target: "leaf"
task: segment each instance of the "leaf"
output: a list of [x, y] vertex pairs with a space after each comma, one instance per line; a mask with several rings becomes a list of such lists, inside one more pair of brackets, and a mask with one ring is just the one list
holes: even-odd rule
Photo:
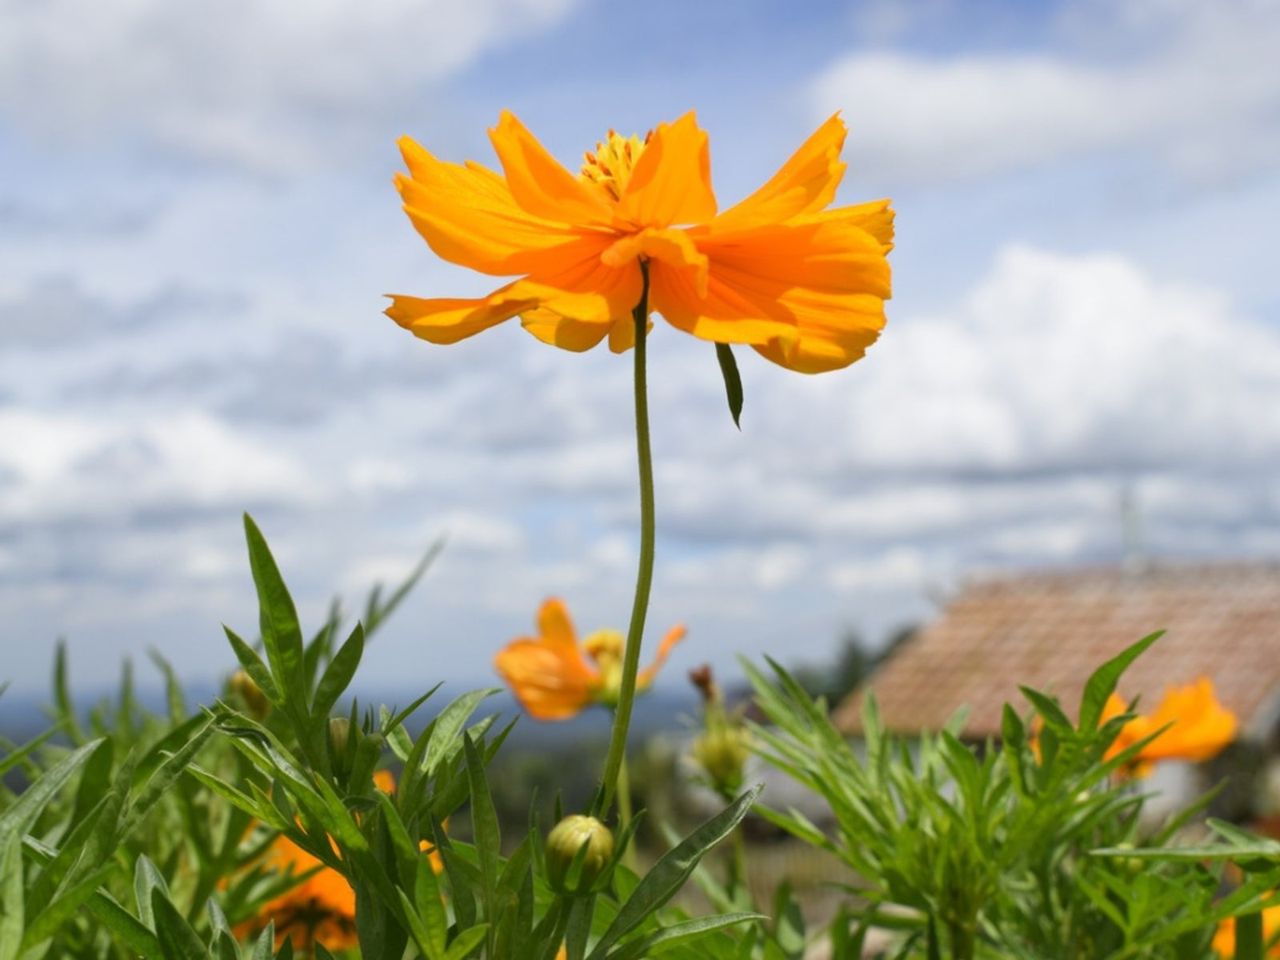
[[179, 724], [186, 718], [187, 714], [182, 688], [179, 680], [171, 664], [156, 649], [149, 650], [149, 656], [155, 666], [161, 671], [165, 679], [166, 697], [171, 724]]
[[362, 658], [364, 643], [364, 630], [358, 622], [346, 640], [329, 663], [316, 689], [312, 710], [314, 716], [327, 717], [341, 695], [348, 687]]
[[725, 927], [751, 921], [768, 919], [764, 914], [739, 912], [694, 919], [663, 928], [643, 938], [630, 942], [609, 955], [609, 960], [638, 960], [660, 945], [669, 948], [680, 943], [700, 938]]
[[152, 902], [153, 891], [159, 889], [165, 897], [170, 896], [167, 883], [151, 860], [146, 855], [140, 855], [135, 865], [134, 889], [139, 919], [148, 927], [155, 930], [155, 923]]
[[85, 737], [80, 727], [69, 689], [67, 653], [65, 641], [60, 640], [56, 646], [53, 684], [56, 713], [59, 723], [66, 731], [73, 744], [82, 745], [85, 741]]
[[683, 841], [663, 856], [641, 880], [589, 955], [590, 960], [601, 960], [616, 942], [651, 916], [680, 890], [705, 853], [730, 834], [747, 813], [763, 787], [758, 785], [742, 795], [730, 806], [698, 827]]
[[78, 769], [104, 741], [99, 739], [84, 744], [51, 767], [24, 791], [0, 817], [0, 838], [11, 831], [21, 835], [28, 832], [43, 809]]
[[488, 923], [483, 923], [464, 930], [454, 941], [445, 955], [445, 960], [462, 960], [477, 946], [484, 940], [488, 930]]
[[717, 357], [724, 382], [729, 409], [735, 425], [740, 429], [740, 417], [744, 400], [744, 394], [743, 387], [736, 361], [731, 348], [728, 344], [717, 342], [715, 346]]
[[164, 957], [168, 960], [198, 960], [208, 957], [208, 951], [191, 927], [160, 889], [152, 889], [152, 908], [156, 923], [156, 932]]
[[1079, 715], [1079, 728], [1083, 731], [1096, 731], [1107, 701], [1116, 688], [1120, 677], [1136, 658], [1163, 636], [1164, 631], [1157, 631], [1130, 646], [1097, 669], [1087, 681], [1082, 698]]
[[422, 763], [422, 770], [428, 777], [433, 774], [441, 761], [456, 748], [458, 735], [481, 701], [500, 692], [500, 688], [487, 688], [469, 692], [458, 697], [442, 710], [435, 720], [433, 732]]
[[407, 577], [396, 589], [387, 601], [380, 603], [381, 591], [377, 586], [371, 593], [363, 620], [366, 636], [373, 634], [401, 603], [430, 567], [443, 549], [445, 541], [441, 538], [434, 542]]
[[480, 870], [486, 912], [493, 909], [501, 847], [500, 827], [486, 777], [484, 763], [479, 751], [469, 735], [464, 735], [464, 746], [469, 787], [472, 827]]
[[0, 836], [0, 960], [18, 960], [24, 928], [24, 876], [21, 851], [21, 839], [18, 833], [10, 831]]
[[245, 513], [244, 524], [252, 573], [259, 601], [261, 635], [273, 675], [277, 682], [285, 704], [300, 717], [306, 717], [306, 685], [304, 669], [303, 637], [294, 603], [264, 537], [250, 516]]
[[272, 705], [278, 707], [282, 705], [283, 701], [269, 670], [255, 651], [229, 627], [224, 624], [223, 629], [242, 667]]
[[1261, 912], [1255, 912], [1235, 917], [1235, 923], [1236, 945], [1235, 960], [1263, 960], [1263, 921]]

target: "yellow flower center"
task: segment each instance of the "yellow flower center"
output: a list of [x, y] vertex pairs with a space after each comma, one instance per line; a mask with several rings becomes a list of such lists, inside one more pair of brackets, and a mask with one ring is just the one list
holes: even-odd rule
[[625, 645], [625, 639], [619, 631], [610, 629], [601, 629], [584, 638], [583, 645], [588, 654], [603, 670], [607, 670], [610, 666], [621, 662]]
[[597, 143], [595, 151], [587, 151], [584, 155], [584, 163], [580, 173], [583, 179], [597, 185], [616, 201], [620, 198], [638, 159], [650, 139], [651, 133], [643, 139], [634, 134], [625, 138], [610, 129], [605, 140]]

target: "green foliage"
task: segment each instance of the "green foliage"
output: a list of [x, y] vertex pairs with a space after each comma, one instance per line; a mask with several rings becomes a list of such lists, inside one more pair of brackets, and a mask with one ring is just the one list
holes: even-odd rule
[[[859, 929], [882, 927], [899, 931], [896, 957], [1136, 957], [1207, 958], [1216, 924], [1225, 917], [1253, 913], [1270, 902], [1280, 874], [1280, 848], [1240, 837], [1237, 844], [1182, 851], [1173, 846], [1182, 827], [1200, 812], [1207, 799], [1158, 831], [1145, 830], [1141, 815], [1146, 796], [1120, 774], [1142, 743], [1108, 759], [1107, 751], [1130, 714], [1101, 722], [1103, 708], [1125, 668], [1159, 637], [1153, 634], [1098, 669], [1087, 683], [1075, 724], [1053, 698], [1027, 689], [1039, 734], [1011, 707], [1005, 708], [1002, 743], [965, 744], [958, 737], [959, 719], [947, 730], [908, 741], [886, 734], [870, 697], [863, 712], [865, 739], [860, 749], [846, 742], [828, 719], [823, 702], [814, 702], [786, 671], [771, 662], [772, 677], [747, 666], [759, 703], [771, 725], [752, 729], [762, 757], [827, 802], [836, 831], [829, 835], [798, 812], [765, 811], [767, 817], [785, 830], [842, 860], [858, 878], [849, 891], [858, 903], [847, 919]], [[1255, 856], [1255, 871], [1229, 896], [1218, 898], [1222, 862]]]

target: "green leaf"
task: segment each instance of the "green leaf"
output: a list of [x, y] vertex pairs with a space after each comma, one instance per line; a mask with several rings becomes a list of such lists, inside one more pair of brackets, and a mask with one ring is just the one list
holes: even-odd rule
[[717, 342], [715, 346], [717, 357], [724, 382], [729, 409], [735, 425], [740, 429], [740, 417], [744, 400], [744, 394], [743, 387], [736, 361], [731, 348], [728, 344]]
[[590, 960], [602, 960], [613, 945], [651, 916], [681, 889], [701, 859], [708, 851], [731, 833], [748, 812], [763, 787], [758, 785], [742, 795], [730, 806], [698, 827], [683, 841], [663, 856], [641, 880], [589, 955]]
[[681, 943], [698, 939], [726, 927], [751, 921], [768, 919], [765, 915], [746, 912], [739, 912], [689, 920], [663, 928], [645, 937], [630, 942], [608, 955], [609, 960], [639, 960], [657, 947], [671, 948]]
[[282, 706], [283, 699], [271, 675], [270, 671], [255, 651], [229, 627], [224, 624], [223, 629], [237, 657], [245, 671], [272, 705], [278, 707]]
[[1158, 631], [1133, 644], [1097, 669], [1087, 681], [1082, 698], [1079, 716], [1079, 726], [1082, 731], [1092, 731], [1097, 729], [1107, 700], [1115, 690], [1120, 677], [1136, 658], [1163, 636], [1164, 631]]
[[457, 936], [445, 955], [445, 960], [462, 960], [486, 938], [489, 924], [485, 923], [468, 928]]
[[486, 688], [461, 695], [444, 708], [435, 720], [431, 737], [422, 764], [422, 770], [428, 776], [433, 775], [441, 761], [457, 749], [459, 734], [482, 700], [501, 692], [501, 688]]
[[86, 740], [79, 724], [74, 703], [71, 697], [69, 687], [67, 654], [65, 642], [60, 640], [56, 648], [53, 680], [55, 705], [58, 722], [66, 731], [73, 744], [82, 745]]
[[306, 717], [307, 688], [304, 669], [303, 637], [295, 606], [264, 537], [250, 516], [245, 513], [244, 523], [252, 573], [259, 601], [262, 639], [272, 671], [285, 702], [300, 717]]
[[501, 849], [501, 837], [498, 819], [485, 774], [484, 762], [479, 751], [469, 735], [464, 734], [464, 746], [471, 804], [470, 810], [486, 910], [492, 910], [498, 875], [498, 865]]
[[377, 587], [371, 592], [363, 620], [366, 636], [373, 634], [401, 603], [433, 563], [443, 549], [445, 539], [441, 538], [434, 542], [403, 582], [399, 585], [386, 602], [380, 602], [381, 590]]
[[157, 650], [151, 649], [148, 656], [165, 677], [166, 697], [170, 720], [172, 724], [179, 724], [186, 718], [187, 714], [184, 697], [181, 684], [171, 664], [157, 651]]
[[316, 689], [312, 710], [313, 715], [327, 718], [331, 710], [350, 683], [361, 660], [364, 644], [364, 630], [358, 622], [346, 640], [329, 663]]
[[168, 886], [163, 876], [147, 856], [140, 854], [135, 865], [134, 889], [139, 919], [148, 927], [155, 930], [155, 923], [152, 905], [152, 893], [158, 888], [167, 899], [169, 895]]
[[89, 757], [105, 741], [98, 739], [84, 744], [51, 767], [24, 791], [0, 817], [0, 837], [11, 831], [20, 835], [28, 832], [43, 809]]
[[22, 862], [21, 839], [18, 833], [11, 831], [0, 836], [0, 960], [18, 960], [24, 929], [24, 875]]
[[1236, 943], [1235, 960], [1263, 960], [1263, 928], [1262, 915], [1259, 911], [1235, 917]]
[[205, 717], [203, 724], [199, 726], [182, 747], [165, 757], [138, 797], [131, 802], [124, 829], [126, 835], [132, 832], [144, 819], [150, 811], [167, 793], [202, 747], [212, 731], [213, 717]]

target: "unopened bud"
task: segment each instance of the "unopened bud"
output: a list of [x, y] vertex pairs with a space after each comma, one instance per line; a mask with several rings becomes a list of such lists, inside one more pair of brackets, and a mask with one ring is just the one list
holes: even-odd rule
[[696, 739], [692, 751], [693, 757], [705, 774], [710, 785], [720, 793], [729, 796], [736, 794], [743, 784], [745, 765], [749, 756], [746, 731], [734, 725], [726, 723], [713, 726]]
[[259, 721], [264, 720], [271, 710], [271, 704], [259, 686], [244, 669], [238, 669], [231, 677], [229, 681], [229, 688], [242, 702], [249, 715]]
[[350, 748], [351, 744], [352, 728], [350, 721], [345, 717], [334, 717], [329, 720], [327, 735], [330, 760], [337, 780], [345, 782], [351, 772], [353, 753]]
[[[570, 815], [561, 820], [548, 835], [546, 845], [548, 877], [553, 888], [560, 893], [587, 893], [609, 863], [614, 853], [614, 839], [610, 830], [596, 818], [582, 815]], [[571, 867], [585, 846], [580, 870], [575, 877], [570, 877]]]

